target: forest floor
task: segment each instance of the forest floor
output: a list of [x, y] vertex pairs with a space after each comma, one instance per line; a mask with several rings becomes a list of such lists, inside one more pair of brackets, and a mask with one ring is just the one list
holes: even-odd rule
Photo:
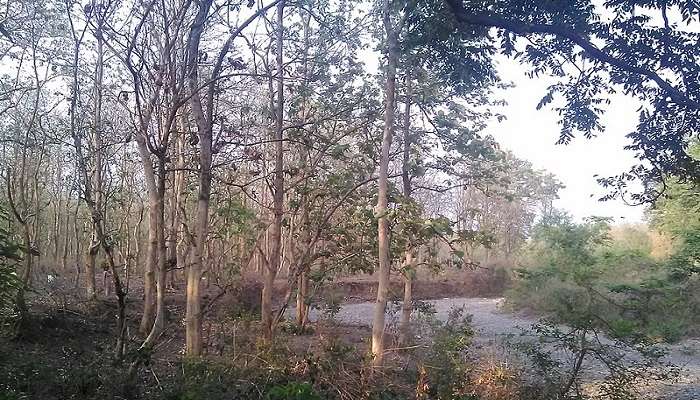
[[[74, 392], [96, 393], [92, 387], [101, 368], [109, 364], [115, 326], [115, 302], [110, 298], [93, 303], [87, 302], [73, 292], [72, 287], [59, 290], [36, 289], [31, 296], [32, 327], [23, 338], [10, 340], [0, 338], [0, 390], [4, 383], [20, 389], [34, 399], [61, 399]], [[301, 353], [312, 351], [327, 338], [335, 338], [365, 353], [368, 348], [369, 329], [374, 303], [366, 300], [373, 287], [369, 282], [346, 283], [332, 289], [331, 294], [338, 302], [334, 313], [312, 309], [313, 334], [297, 335], [282, 328], [278, 336], [284, 345]], [[418, 292], [417, 298], [426, 299], [434, 307], [436, 319], [445, 321], [451, 308], [462, 307], [471, 315], [475, 334], [475, 346], [484, 357], [503, 348], [503, 341], [513, 335], [520, 338], [521, 328], [528, 329], [536, 320], [534, 316], [514, 313], [502, 309], [502, 298], [455, 297], [435, 299], [437, 294], [453, 295], [450, 291], [437, 291], [444, 283], [420, 283], [427, 295]], [[213, 360], [224, 359], [236, 364], [246, 349], [255, 349], [256, 317], [237, 314], [246, 307], [245, 301], [255, 302], [260, 298], [257, 288], [248, 288], [247, 296], [240, 287], [219, 298], [219, 288], [213, 286], [205, 291], [206, 302], [216, 299], [208, 313], [204, 329], [205, 355]], [[173, 381], [183, 351], [184, 329], [182, 325], [185, 303], [183, 292], [177, 289], [167, 296], [168, 324], [150, 359], [150, 366], [140, 374], [144, 385], [141, 398], [157, 398], [151, 390], [162, 390], [161, 383]], [[670, 400], [700, 400], [700, 340], [687, 339], [668, 347], [669, 353], [667, 360], [683, 368], [683, 374], [678, 381], [661, 386], [645, 388], [645, 392]], [[128, 304], [129, 348], [133, 349], [139, 346], [140, 337], [137, 333], [142, 304], [139, 282], [134, 282]], [[395, 302], [390, 305], [388, 324], [394, 328], [399, 304]], [[430, 341], [430, 337], [417, 337], [419, 341]], [[416, 320], [422, 318], [423, 313], [415, 313]], [[595, 366], [588, 366], [595, 372]]]

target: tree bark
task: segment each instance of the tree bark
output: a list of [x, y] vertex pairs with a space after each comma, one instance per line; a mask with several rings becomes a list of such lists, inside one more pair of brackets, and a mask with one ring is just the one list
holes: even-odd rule
[[82, 271], [81, 266], [80, 253], [81, 255], [81, 240], [79, 220], [78, 216], [80, 211], [80, 201], [76, 201], [75, 210], [73, 215], [74, 235], [74, 240], [75, 244], [74, 249], [74, 265], [76, 273], [75, 280], [75, 286], [76, 290], [79, 287], [81, 271]]
[[63, 273], [67, 273], [68, 269], [68, 257], [70, 242], [70, 201], [72, 190], [68, 192], [68, 196], [65, 202], [65, 217], [63, 229], [63, 238], [61, 254], [61, 265]]
[[401, 313], [399, 325], [399, 344], [402, 346], [408, 346], [410, 343], [411, 332], [410, 331], [410, 321], [413, 308], [412, 299], [412, 287], [414, 272], [414, 262], [412, 253], [409, 249], [405, 254], [403, 278], [404, 280], [404, 293]]
[[[77, 169], [83, 182], [82, 189], [82, 194], [90, 212], [91, 219], [94, 229], [94, 233], [105, 254], [108, 265], [112, 275], [112, 279], [117, 299], [117, 339], [115, 349], [115, 359], [122, 360], [125, 350], [126, 325], [125, 304], [126, 299], [114, 259], [112, 246], [108, 241], [103, 229], [103, 216], [95, 201], [94, 192], [83, 153], [82, 140], [77, 130], [77, 117], [76, 113], [77, 101], [79, 49], [82, 37], [78, 38], [73, 30], [75, 45], [74, 52], [73, 77], [72, 88], [74, 94], [71, 99], [70, 112], [71, 134], [76, 151]], [[97, 36], [101, 36], [102, 24], [98, 23], [96, 31]]]
[[[300, 269], [297, 280], [296, 315], [296, 323], [299, 328], [303, 330], [308, 321], [309, 301], [309, 296], [308, 289], [310, 284], [308, 275], [310, 271], [311, 264], [305, 261], [303, 255], [311, 245], [310, 241], [309, 198], [308, 188], [304, 186], [300, 202], [301, 212], [301, 221], [299, 225], [299, 238], [298, 242], [291, 245], [295, 249], [296, 267]], [[306, 125], [307, 119], [307, 110], [308, 94], [311, 89], [309, 86], [309, 70], [308, 66], [311, 30], [310, 25], [311, 14], [302, 15], [303, 31], [303, 39], [304, 43], [302, 59], [302, 99], [299, 114], [301, 123]], [[300, 169], [306, 176], [311, 176], [310, 166], [308, 164], [307, 149], [306, 145], [310, 144], [311, 138], [308, 138], [299, 149], [300, 155]]]
[[142, 132], [137, 133], [135, 138], [144, 170], [144, 176], [146, 184], [149, 208], [148, 213], [149, 220], [148, 231], [148, 243], [144, 273], [144, 303], [143, 312], [139, 328], [140, 334], [146, 334], [151, 330], [155, 315], [155, 301], [154, 297], [155, 287], [155, 276], [157, 265], [158, 233], [158, 205], [159, 201], [155, 175], [150, 153], [146, 142], [147, 138], [147, 132]]
[[[404, 82], [406, 90], [405, 97], [406, 96], [403, 125], [403, 146], [402, 174], [403, 194], [406, 202], [412, 201], [412, 192], [410, 170], [410, 154], [412, 142], [411, 128], [412, 83], [409, 69], [407, 70]], [[410, 322], [413, 305], [412, 304], [412, 288], [414, 268], [412, 243], [408, 243], [404, 257], [403, 275], [404, 281], [404, 296], [402, 306], [402, 311], [399, 326], [399, 344], [407, 347], [410, 336]]]
[[394, 127], [395, 113], [394, 109], [396, 88], [396, 71], [398, 59], [398, 47], [397, 38], [390, 17], [390, 5], [388, 0], [383, 1], [383, 21], [387, 36], [387, 60], [385, 91], [384, 127], [379, 169], [378, 192], [378, 202], [375, 212], [378, 219], [378, 251], [379, 265], [377, 273], [378, 277], [378, 287], [372, 327], [372, 344], [373, 366], [381, 366], [383, 362], [385, 349], [384, 343], [385, 315], [387, 303], [390, 272], [389, 235], [389, 229], [387, 217], [388, 199], [388, 172], [391, 143], [394, 135]]
[[265, 273], [264, 283], [261, 306], [262, 318], [262, 332], [263, 340], [271, 342], [273, 334], [273, 323], [272, 296], [275, 277], [280, 267], [281, 257], [283, 210], [284, 195], [283, 146], [284, 88], [283, 67], [283, 29], [284, 1], [277, 3], [276, 24], [276, 91], [275, 124], [273, 135], [275, 153], [273, 191], [273, 220], [270, 230], [270, 248], [269, 259]]
[[165, 240], [165, 229], [164, 212], [166, 168], [164, 157], [158, 157], [158, 164], [157, 185], [156, 212], [156, 230], [155, 234], [156, 240], [156, 269], [155, 273], [156, 291], [156, 297], [155, 318], [152, 326], [144, 344], [149, 345], [155, 342], [165, 327], [166, 310], [165, 305], [165, 291], [167, 267], [167, 256]]
[[[8, 168], [6, 187], [9, 206], [15, 218], [22, 228], [22, 232], [24, 253], [24, 267], [20, 279], [20, 285], [17, 291], [15, 301], [20, 320], [20, 327], [24, 327], [28, 318], [28, 313], [25, 296], [25, 293], [28, 289], [33, 266], [32, 247], [30, 228], [26, 217], [22, 216], [14, 199], [12, 182], [12, 171]], [[26, 152], [25, 148], [22, 152]], [[25, 180], [22, 176], [21, 180]]]
[[[96, 44], [95, 90], [94, 107], [94, 123], [92, 139], [92, 143], [94, 154], [94, 161], [92, 179], [92, 187], [95, 206], [104, 219], [104, 212], [102, 191], [103, 183], [102, 173], [103, 169], [103, 145], [101, 132], [102, 118], [102, 110], [104, 58], [104, 40], [100, 26], [95, 30]], [[98, 227], [93, 226], [92, 240], [87, 252], [86, 259], [86, 289], [88, 298], [94, 300], [97, 296], [95, 281], [96, 261], [97, 256], [100, 247], [100, 243], [97, 237], [97, 231]]]
[[[202, 338], [201, 301], [200, 288], [202, 276], [204, 254], [206, 250], [206, 237], [208, 233], [210, 194], [211, 195], [212, 137], [213, 121], [213, 103], [207, 103], [206, 116], [199, 92], [198, 66], [199, 48], [201, 37], [212, 0], [204, 0], [199, 4], [199, 8], [190, 32], [187, 64], [189, 71], [188, 80], [189, 88], [192, 92], [190, 104], [197, 128], [199, 141], [199, 185], [196, 218], [194, 253], [194, 259], [187, 271], [187, 294], [185, 323], [186, 327], [186, 354], [191, 357], [197, 357], [201, 355], [202, 349]], [[216, 83], [212, 82], [208, 88], [208, 101], [213, 101], [213, 87]]]

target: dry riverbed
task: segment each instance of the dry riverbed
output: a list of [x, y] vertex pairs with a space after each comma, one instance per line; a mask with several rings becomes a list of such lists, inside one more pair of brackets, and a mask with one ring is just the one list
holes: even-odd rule
[[[477, 343], [489, 343], [498, 342], [502, 338], [512, 335], [519, 335], [537, 322], [536, 318], [504, 311], [501, 306], [504, 300], [500, 298], [446, 298], [426, 301], [431, 304], [436, 312], [436, 318], [442, 321], [446, 320], [450, 311], [455, 308], [463, 307], [467, 313], [472, 315], [472, 322], [477, 335]], [[658, 385], [644, 389], [650, 398], [660, 396], [665, 399], [672, 400], [700, 400], [700, 340], [690, 339], [676, 344], [667, 346], [668, 354], [664, 360], [682, 368], [682, 372], [679, 380]], [[373, 301], [342, 305], [333, 318], [344, 324], [360, 326], [370, 326], [372, 318], [374, 305]], [[312, 321], [324, 317], [322, 313], [313, 309], [309, 316]], [[387, 314], [388, 323], [395, 322], [396, 313]], [[596, 367], [591, 367], [594, 374]]]

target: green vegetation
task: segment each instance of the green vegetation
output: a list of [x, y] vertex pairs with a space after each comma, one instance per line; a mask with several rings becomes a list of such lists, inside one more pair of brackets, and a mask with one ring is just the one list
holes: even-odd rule
[[0, 327], [4, 329], [4, 325], [12, 320], [15, 315], [15, 311], [16, 292], [20, 285], [20, 282], [15, 270], [16, 264], [19, 259], [19, 248], [14, 242], [10, 231], [6, 227], [7, 217], [3, 209], [0, 207]]
[[[686, 335], [694, 334], [700, 320], [698, 313], [698, 280], [696, 264], [698, 258], [696, 233], [685, 231], [674, 244], [670, 254], [654, 257], [653, 233], [643, 226], [610, 227], [608, 220], [592, 218], [582, 223], [575, 223], [566, 215], [544, 220], [535, 228], [531, 239], [524, 251], [524, 267], [516, 270], [517, 278], [508, 296], [514, 306], [533, 310], [545, 314], [554, 321], [576, 327], [589, 325], [620, 338], [639, 336], [655, 341], [675, 341]], [[673, 204], [669, 200], [658, 203], [658, 210], [665, 210]], [[660, 215], [671, 216], [661, 211]]]

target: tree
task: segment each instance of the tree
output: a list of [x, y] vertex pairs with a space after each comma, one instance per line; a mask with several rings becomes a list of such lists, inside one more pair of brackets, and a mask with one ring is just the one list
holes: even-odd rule
[[[199, 47], [203, 30], [212, 1], [204, 2], [199, 5], [198, 13], [194, 20], [188, 41], [188, 82], [191, 93], [190, 104], [197, 127], [200, 147], [199, 174], [199, 188], [195, 253], [195, 263], [188, 269], [187, 288], [188, 297], [187, 308], [187, 350], [189, 355], [198, 356], [201, 351], [201, 311], [199, 289], [201, 278], [201, 272], [209, 221], [209, 204], [211, 192], [212, 171], [213, 130], [215, 122], [214, 107], [216, 90], [223, 73], [224, 63], [234, 41], [249, 24], [277, 3], [278, 22], [281, 23], [284, 3], [277, 0], [257, 11], [232, 32], [218, 54], [211, 75], [205, 85], [207, 90], [206, 106], [203, 106], [198, 78], [198, 61], [200, 57]], [[281, 26], [280, 24], [278, 38], [278, 102], [283, 100], [282, 83]], [[282, 137], [277, 140], [278, 151], [277, 160], [280, 164], [276, 173], [276, 179], [282, 179]], [[282, 103], [278, 107], [278, 115], [276, 121], [279, 125], [278, 135], [282, 135]], [[277, 190], [282, 190], [277, 185], [281, 183], [276, 180]], [[271, 328], [266, 331], [271, 335]], [[281, 203], [278, 210], [281, 211]], [[269, 314], [271, 319], [271, 308]]]
[[[379, 256], [377, 302], [373, 321], [372, 348], [375, 365], [382, 363], [384, 322], [387, 289], [391, 267], [389, 224], [387, 218], [389, 182], [388, 175], [391, 145], [395, 132], [395, 102], [400, 97], [396, 87], [397, 68], [404, 73], [405, 92], [403, 99], [405, 105], [403, 125], [404, 139], [402, 179], [404, 200], [410, 202], [413, 192], [411, 181], [413, 174], [421, 175], [424, 161], [419, 158], [412, 161], [410, 157], [414, 143], [419, 148], [425, 146], [412, 131], [411, 103], [415, 103], [421, 114], [422, 122], [428, 121], [434, 129], [435, 141], [448, 154], [444, 156], [426, 155], [428, 168], [454, 174], [459, 168], [469, 164], [469, 159], [490, 152], [490, 144], [478, 137], [479, 126], [485, 115], [477, 112], [473, 113], [475, 130], [463, 125], [467, 111], [451, 98], [469, 94], [483, 100], [489, 96], [482, 89], [498, 82], [490, 60], [491, 49], [482, 40], [484, 30], [458, 31], [454, 24], [433, 24], [437, 20], [445, 17], [447, 10], [441, 2], [396, 2], [382, 2], [383, 48], [387, 63], [384, 73], [385, 85], [384, 133], [380, 161], [379, 190], [377, 207]], [[410, 315], [410, 277], [413, 261], [414, 245], [410, 244], [403, 250], [406, 267], [404, 318], [402, 325], [406, 328]], [[444, 232], [434, 231], [438, 237]], [[446, 115], [444, 108], [451, 112]]]
[[[550, 87], [537, 108], [547, 106], [558, 96], [564, 99], [563, 106], [554, 108], [559, 113], [562, 129], [559, 143], [568, 143], [577, 131], [588, 137], [603, 130], [600, 119], [611, 94], [619, 91], [641, 101], [637, 130], [627, 135], [634, 142], [626, 148], [634, 152], [641, 163], [615, 177], [598, 179], [600, 183], [612, 191], [604, 198], [623, 197], [634, 203], [654, 201], [664, 191], [664, 178], [670, 175], [694, 182], [698, 177], [699, 164], [689, 153], [688, 132], [697, 131], [700, 103], [700, 87], [697, 83], [700, 70], [696, 57], [688, 56], [699, 51], [695, 45], [700, 37], [692, 28], [700, 19], [695, 3], [691, 1], [638, 2], [630, 1], [613, 1], [600, 6], [590, 1], [576, 1], [561, 3], [546, 3], [518, 0], [497, 2], [489, 6], [481, 2], [446, 0], [456, 21], [467, 31], [478, 27], [494, 27], [498, 32], [492, 41], [504, 54], [517, 58], [530, 67], [530, 76], [548, 73], [560, 79]], [[630, 192], [629, 184], [636, 179], [643, 184], [643, 192]]]
[[396, 72], [399, 54], [398, 41], [398, 32], [402, 29], [403, 19], [397, 24], [393, 21], [391, 3], [387, 0], [383, 0], [381, 9], [383, 26], [386, 34], [385, 55], [387, 64], [385, 74], [385, 81], [384, 94], [385, 98], [384, 115], [384, 125], [379, 168], [378, 197], [375, 215], [378, 220], [378, 257], [379, 261], [377, 297], [372, 325], [372, 347], [373, 363], [376, 367], [382, 365], [385, 350], [384, 345], [385, 314], [387, 299], [390, 271], [389, 236], [387, 215], [389, 182], [389, 166], [390, 148], [395, 132], [394, 122], [395, 118], [396, 78]]

